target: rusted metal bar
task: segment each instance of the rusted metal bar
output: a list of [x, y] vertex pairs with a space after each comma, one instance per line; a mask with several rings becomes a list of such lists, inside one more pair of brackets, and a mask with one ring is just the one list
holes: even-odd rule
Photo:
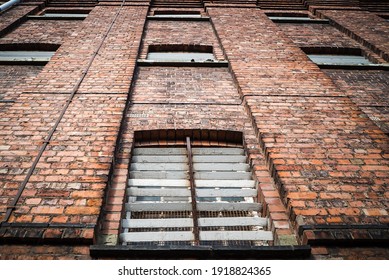
[[192, 150], [191, 146], [190, 137], [186, 137], [187, 149], [188, 158], [189, 166], [190, 189], [191, 193], [192, 210], [193, 226], [193, 232], [195, 240], [194, 239], [194, 244], [195, 246], [199, 245], [200, 238], [198, 222], [197, 204], [196, 199], [196, 194], [194, 176], [193, 168], [192, 155]]

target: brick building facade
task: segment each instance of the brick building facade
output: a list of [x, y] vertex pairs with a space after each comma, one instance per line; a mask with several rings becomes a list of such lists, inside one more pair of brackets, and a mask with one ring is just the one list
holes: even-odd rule
[[115, 0], [97, 1], [91, 0], [51, 1], [25, 0], [0, 14], [0, 259], [67, 259], [164, 258], [181, 256], [185, 258], [389, 259], [389, 137], [389, 2], [357, 0], [212, 0]]

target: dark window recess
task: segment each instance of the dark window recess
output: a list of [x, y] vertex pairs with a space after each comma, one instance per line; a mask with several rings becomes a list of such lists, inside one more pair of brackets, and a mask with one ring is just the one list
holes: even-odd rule
[[340, 55], [336, 54], [332, 55], [328, 54], [308, 54], [308, 57], [315, 63], [319, 65], [369, 65], [374, 64], [371, 62], [366, 58], [362, 56], [352, 55]]
[[14, 63], [21, 62], [30, 62], [45, 63], [49, 61], [54, 54], [56, 52], [48, 51], [0, 51], [0, 62], [16, 62]]
[[249, 246], [267, 246], [273, 239], [271, 231], [266, 230], [268, 219], [261, 217], [261, 204], [257, 202], [257, 182], [253, 179], [251, 169], [242, 146], [200, 146], [188, 136], [182, 146], [176, 143], [182, 140], [173, 141], [174, 145], [162, 146], [148, 146], [143, 143], [136, 144], [132, 156], [127, 191], [126, 216], [122, 221], [122, 231], [120, 238], [122, 245], [138, 245], [154, 247], [175, 246], [189, 246], [208, 245], [244, 247]]
[[86, 18], [91, 10], [84, 10], [64, 9], [47, 9], [43, 11], [36, 15], [28, 16], [28, 18], [35, 19], [74, 19], [78, 19], [82, 20]]
[[311, 47], [306, 48], [302, 48], [302, 49], [312, 61], [316, 64], [321, 67], [329, 68], [334, 67], [376, 67], [387, 68], [387, 64], [376, 63], [376, 61], [372, 61], [361, 49], [355, 48], [333, 48], [317, 47], [319, 48]]
[[153, 14], [154, 17], [165, 18], [201, 18], [201, 15], [199, 11], [171, 10], [155, 10]]
[[147, 60], [157, 61], [164, 62], [204, 62], [206, 61], [211, 62], [215, 61], [215, 59], [212, 46], [196, 45], [149, 45], [149, 51], [147, 56]]
[[329, 21], [325, 19], [321, 19], [311, 18], [308, 14], [302, 13], [266, 13], [269, 19], [270, 19], [274, 22], [281, 23], [329, 23]]
[[23, 64], [44, 65], [48, 62], [55, 53], [59, 46], [55, 44], [4, 44], [0, 46], [0, 64]]

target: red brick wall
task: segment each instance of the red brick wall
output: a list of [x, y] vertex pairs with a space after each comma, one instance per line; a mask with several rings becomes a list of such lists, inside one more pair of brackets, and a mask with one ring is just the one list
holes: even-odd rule
[[[60, 114], [71, 91], [76, 84], [103, 38], [118, 9], [117, 6], [97, 7], [83, 23], [79, 32], [74, 32], [62, 46], [53, 59], [31, 83], [29, 88], [23, 87], [24, 92], [4, 112], [8, 118], [1, 118], [0, 162], [1, 170], [1, 199], [0, 218], [4, 218], [6, 206], [10, 204], [26, 174], [54, 123], [59, 119], [59, 124], [26, 186], [19, 201], [8, 222], [23, 223], [32, 223], [32, 225], [12, 228], [3, 227], [0, 233], [3, 240], [11, 242], [15, 239], [23, 237], [25, 242], [51, 242], [55, 240], [63, 244], [90, 244], [93, 240], [94, 226], [100, 213], [102, 200], [107, 183], [120, 123], [135, 63], [147, 7], [124, 7], [119, 14], [109, 34], [92, 64], [79, 90], [61, 118]], [[129, 35], [125, 37], [117, 35], [124, 32]], [[76, 256], [70, 255], [66, 258], [72, 258]]]
[[296, 240], [289, 226], [285, 208], [282, 204], [261, 152], [250, 121], [240, 101], [238, 92], [233, 83], [232, 75], [227, 68], [179, 67], [140, 67], [136, 76], [137, 78], [132, 92], [131, 99], [133, 103], [127, 112], [119, 147], [117, 149], [116, 165], [108, 192], [108, 197], [104, 208], [106, 214], [102, 217], [101, 233], [106, 244], [116, 244], [116, 238], [119, 233], [119, 223], [122, 210], [133, 141], [134, 131], [141, 130], [166, 129], [193, 129], [198, 131], [202, 129], [243, 131], [250, 158], [255, 158], [254, 164], [260, 187], [259, 200], [264, 203], [264, 215], [270, 215], [271, 221], [271, 226], [274, 230], [277, 244], [295, 244]]
[[325, 47], [360, 48], [360, 45], [346, 35], [339, 31], [334, 27], [328, 24], [307, 24], [279, 23], [278, 26], [292, 41], [300, 47]]
[[327, 69], [323, 71], [332, 78], [338, 86], [347, 92], [353, 101], [372, 121], [386, 133], [389, 133], [389, 97], [387, 93], [389, 92], [389, 75], [387, 71], [369, 70], [370, 71], [356, 70], [343, 70]]
[[194, 45], [192, 44], [210, 45], [214, 47], [214, 53], [217, 60], [223, 60], [224, 58], [223, 53], [217, 41], [217, 39], [213, 31], [210, 23], [206, 21], [202, 22], [194, 21], [157, 21], [149, 20], [147, 24], [142, 50], [140, 54], [140, 58], [146, 59], [149, 44], [181, 44]]
[[365, 46], [371, 49], [387, 61], [389, 61], [389, 47], [387, 43], [387, 39], [389, 35], [389, 31], [387, 27], [387, 22], [382, 18], [372, 13], [365, 11], [328, 10], [318, 10], [317, 14], [324, 18], [328, 18], [339, 29]]
[[[9, 31], [11, 27], [16, 27], [18, 23], [20, 23], [23, 17], [39, 10], [38, 5], [34, 4], [32, 5], [20, 5], [16, 6], [11, 9], [8, 10], [1, 15], [0, 28], [0, 34], [4, 35], [6, 31]], [[37, 1], [37, 3], [44, 3], [41, 1]]]
[[240, 99], [238, 94], [232, 77], [227, 68], [183, 67], [139, 67], [137, 75], [137, 81], [131, 99], [134, 102], [148, 101], [152, 97], [152, 102], [161, 102], [165, 103], [172, 102], [199, 103], [207, 103], [205, 102], [219, 103], [240, 104]]
[[83, 22], [79, 20], [31, 20], [31, 19], [18, 26], [17, 28], [0, 39], [0, 44], [20, 43], [18, 44], [27, 43], [25, 44], [32, 43], [30, 44], [37, 43], [62, 44], [67, 37]]
[[0, 245], [0, 260], [85, 260], [90, 259], [88, 246], [66, 246], [44, 245], [34, 245], [30, 246], [20, 245]]
[[[361, 112], [334, 84], [329, 78], [314, 65], [307, 58], [261, 11], [242, 9], [217, 9], [209, 8], [209, 13], [243, 94], [247, 96], [247, 108], [255, 120], [258, 136], [263, 142], [263, 148], [266, 152], [268, 162], [277, 170], [276, 175], [279, 179], [281, 194], [297, 227], [304, 225], [331, 224], [386, 223], [387, 219], [385, 183], [388, 179], [388, 164], [386, 156], [388, 137], [369, 120], [361, 116]], [[251, 34], [262, 34], [258, 38]], [[257, 24], [249, 24], [253, 19]]]
[[33, 78], [37, 76], [43, 67], [42, 66], [22, 65], [0, 65], [0, 76], [2, 77], [0, 80], [0, 100], [3, 99], [12, 100], [17, 97], [18, 93], [18, 87], [20, 89], [24, 84], [25, 81]]
[[[39, 73], [31, 66], [0, 66], [17, 79], [3, 79], [15, 102], [0, 108], [0, 220], [4, 217], [6, 210], [16, 192], [75, 85], [81, 81], [79, 90], [67, 109], [8, 222], [31, 223], [0, 227], [1, 241], [9, 245], [0, 245], [0, 259], [89, 259], [89, 244], [116, 244], [123, 204], [134, 134], [136, 130], [192, 129], [196, 134], [209, 130], [236, 130], [244, 132], [244, 141], [259, 183], [259, 199], [264, 205], [263, 213], [270, 217], [270, 227], [275, 234], [275, 244], [288, 245], [297, 244], [296, 234], [300, 243], [313, 245], [313, 259], [389, 258], [384, 247], [338, 247], [343, 242], [385, 242], [386, 231], [372, 227], [387, 224], [388, 136], [364, 114], [379, 114], [379, 118], [387, 118], [386, 107], [374, 107], [388, 101], [384, 94], [387, 90], [386, 72], [319, 70], [298, 47], [307, 37], [316, 45], [357, 46], [355, 42], [326, 25], [320, 32], [307, 26], [299, 35], [293, 24], [283, 26], [272, 23], [259, 9], [232, 8], [233, 4], [220, 3], [220, 7], [207, 8], [212, 22], [166, 21], [150, 21], [143, 32], [148, 7], [139, 2], [123, 7], [82, 82], [83, 73], [119, 8], [116, 3], [97, 6], [75, 31], [70, 34], [50, 62]], [[230, 68], [180, 67], [139, 67], [133, 76], [143, 34], [142, 58], [149, 44], [212, 44], [219, 59], [225, 56], [230, 62]], [[370, 20], [372, 14], [357, 12], [348, 23], [343, 11], [333, 12], [322, 10], [322, 16], [328, 16], [340, 31], [385, 57], [380, 24], [377, 31], [364, 29], [361, 20]], [[4, 13], [7, 26], [28, 9], [15, 16], [21, 6]], [[29, 245], [10, 245], [21, 240]], [[18, 32], [28, 26], [28, 22], [13, 32]], [[50, 35], [48, 41], [62, 41]], [[353, 228], [362, 223], [367, 229]], [[335, 230], [333, 225], [342, 226], [342, 230]], [[28, 86], [21, 83], [28, 79]], [[45, 245], [30, 245], [38, 242]]]

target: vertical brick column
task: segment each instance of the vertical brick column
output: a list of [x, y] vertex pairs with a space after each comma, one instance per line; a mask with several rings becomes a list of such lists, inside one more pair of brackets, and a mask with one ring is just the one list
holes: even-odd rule
[[[245, 103], [255, 126], [269, 165], [274, 169], [274, 177], [279, 183], [279, 192], [295, 227], [300, 229], [301, 238], [305, 229], [320, 226], [326, 226], [331, 240], [335, 240], [345, 235], [352, 239], [354, 225], [368, 223], [382, 225], [388, 222], [388, 215], [386, 206], [388, 195], [385, 185], [388, 179], [388, 137], [369, 120], [361, 116], [361, 112], [355, 106], [333, 83], [327, 76], [323, 73], [259, 10], [243, 9], [220, 9], [208, 8], [207, 10], [231, 65], [242, 94], [245, 98]], [[321, 231], [313, 233], [300, 241], [308, 243], [320, 237]], [[337, 235], [331, 225], [336, 224], [347, 231]]]
[[31, 233], [31, 238], [84, 240], [82, 242], [92, 242], [94, 226], [99, 215], [111, 165], [117, 137], [133, 74], [148, 5], [128, 6], [123, 7], [106, 38], [104, 36], [120, 6], [97, 6], [78, 29], [64, 43], [55, 55], [53, 59], [31, 83], [28, 89], [19, 96], [7, 111], [7, 117], [1, 119], [2, 133], [0, 156], [2, 170], [1, 191], [1, 217], [4, 217], [5, 208], [12, 199], [36, 156], [46, 136], [57, 120], [66, 100], [85, 69], [88, 62], [103, 39], [104, 43], [93, 62], [73, 100], [67, 109], [27, 185], [9, 221], [13, 223], [26, 223], [43, 227], [36, 232], [25, 225], [16, 234], [9, 230], [2, 230], [2, 237], [13, 238]]

